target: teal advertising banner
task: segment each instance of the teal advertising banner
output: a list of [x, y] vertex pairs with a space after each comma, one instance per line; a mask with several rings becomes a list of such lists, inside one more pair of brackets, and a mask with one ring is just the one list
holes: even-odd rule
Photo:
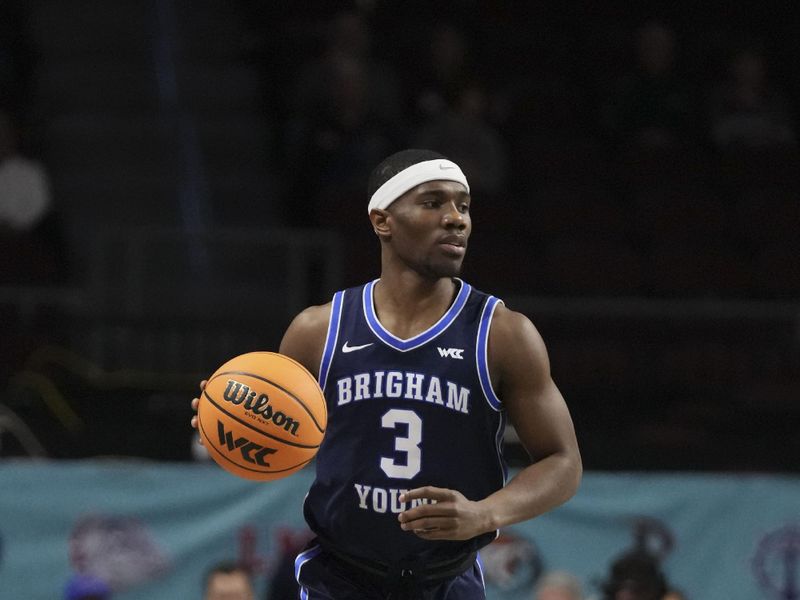
[[[233, 477], [212, 464], [166, 464], [122, 461], [42, 462], [0, 461], [0, 599], [51, 600], [62, 598], [66, 584], [79, 573], [101, 577], [115, 589], [114, 600], [201, 599], [203, 572], [219, 560], [238, 560], [250, 565], [256, 574], [260, 600], [268, 598], [270, 582], [282, 575], [282, 560], [307, 536], [300, 508], [312, 475], [310, 468], [281, 481], [257, 484]], [[511, 528], [482, 553], [490, 600], [531, 599], [535, 577], [545, 570], [568, 570], [583, 580], [588, 597], [595, 595], [613, 557], [639, 544], [660, 555], [668, 578], [692, 600], [746, 600], [799, 598], [800, 583], [800, 477], [753, 475], [587, 473], [577, 496], [561, 508], [532, 521]]]

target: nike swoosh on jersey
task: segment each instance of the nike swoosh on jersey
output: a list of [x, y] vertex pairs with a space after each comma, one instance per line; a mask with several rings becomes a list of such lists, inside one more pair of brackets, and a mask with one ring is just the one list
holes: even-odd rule
[[361, 345], [353, 346], [349, 346], [347, 340], [341, 348], [343, 353], [347, 353], [363, 349], [374, 344], [375, 343], [369, 343]]

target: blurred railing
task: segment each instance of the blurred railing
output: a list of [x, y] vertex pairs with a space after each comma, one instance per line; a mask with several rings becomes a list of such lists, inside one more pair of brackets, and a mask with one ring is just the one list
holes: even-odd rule
[[[11, 328], [40, 342], [63, 348], [35, 351], [14, 379], [9, 403], [43, 441], [63, 432], [62, 448], [68, 456], [72, 439], [84, 439], [83, 453], [106, 452], [101, 435], [87, 436], [93, 425], [118, 410], [102, 400], [128, 398], [126, 413], [128, 452], [148, 456], [181, 456], [186, 450], [185, 404], [198, 379], [229, 357], [248, 350], [276, 349], [288, 322], [305, 306], [326, 301], [342, 284], [342, 247], [337, 235], [317, 230], [220, 230], [190, 234], [162, 227], [104, 231], [97, 234], [87, 285], [79, 288], [0, 287], [0, 306], [13, 315]], [[790, 301], [527, 296], [505, 296], [506, 305], [529, 316], [541, 331], [550, 353], [553, 374], [572, 411], [587, 465], [598, 468], [715, 468], [798, 469], [792, 458], [800, 455], [800, 439], [790, 427], [800, 415], [800, 303]], [[158, 444], [133, 437], [130, 431], [146, 430], [155, 415], [176, 437], [162, 436]], [[508, 436], [511, 462], [526, 460], [513, 435]], [[44, 411], [51, 427], [44, 436], [34, 420]], [[100, 433], [112, 431], [106, 420]]]
[[105, 368], [133, 367], [172, 371], [202, 368], [205, 363], [180, 361], [198, 353], [211, 361], [207, 346], [219, 344], [232, 350], [231, 335], [245, 332], [273, 344], [275, 328], [282, 330], [303, 307], [326, 301], [341, 284], [341, 244], [337, 235], [328, 231], [279, 229], [271, 230], [225, 229], [191, 232], [170, 228], [137, 228], [94, 231], [88, 273], [84, 285], [71, 287], [0, 286], [0, 303], [17, 331], [36, 329], [36, 321], [44, 315], [56, 315], [67, 330], [67, 338], [60, 341]]

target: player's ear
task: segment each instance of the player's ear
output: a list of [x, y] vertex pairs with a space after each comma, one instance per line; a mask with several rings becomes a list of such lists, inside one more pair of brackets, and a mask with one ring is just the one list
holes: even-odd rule
[[386, 210], [380, 209], [373, 209], [370, 213], [369, 217], [374, 231], [379, 238], [389, 238], [391, 234], [390, 230], [390, 226], [388, 222], [389, 214]]

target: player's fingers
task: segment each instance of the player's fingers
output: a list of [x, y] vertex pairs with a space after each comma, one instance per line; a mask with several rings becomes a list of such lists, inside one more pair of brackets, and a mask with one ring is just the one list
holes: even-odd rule
[[452, 519], [448, 519], [440, 517], [425, 517], [409, 521], [401, 522], [401, 529], [408, 531], [426, 531], [445, 528]]
[[401, 493], [400, 500], [402, 502], [408, 502], [415, 499], [425, 499], [434, 500], [438, 502], [454, 499], [455, 493], [453, 490], [431, 486], [425, 486], [420, 488], [416, 488], [402, 494]]
[[436, 527], [432, 524], [433, 519], [419, 518], [409, 521], [401, 522], [401, 529], [405, 531], [415, 531], [413, 532], [431, 530]]
[[[199, 398], [193, 398], [191, 402], [191, 407], [193, 411], [197, 412], [199, 404]], [[198, 418], [196, 414], [190, 420], [192, 428], [197, 429], [198, 427]], [[202, 392], [206, 386], [207, 380], [201, 380], [199, 384], [200, 391]], [[202, 436], [198, 436], [198, 443], [203, 446]]]
[[447, 518], [435, 517], [436, 518], [421, 519], [411, 523], [401, 525], [403, 530], [408, 531], [426, 539], [455, 539], [457, 536], [457, 521], [451, 518]]
[[454, 518], [457, 514], [454, 506], [447, 504], [436, 503], [438, 504], [423, 504], [402, 512], [398, 515], [398, 519], [401, 524], [409, 525], [403, 529], [413, 529], [418, 528], [420, 522], [438, 518]]
[[403, 503], [408, 503], [416, 499], [424, 499], [430, 502], [421, 503], [400, 513], [397, 519], [401, 522], [414, 521], [412, 520], [436, 515], [443, 516], [451, 516], [454, 514], [455, 502], [458, 498], [458, 493], [453, 490], [442, 488], [438, 488], [431, 486], [420, 487], [401, 494], [399, 499]]
[[418, 530], [414, 530], [412, 531], [417, 537], [428, 540], [437, 540], [450, 539], [450, 536], [445, 532], [441, 530], [435, 529], [420, 529]]

